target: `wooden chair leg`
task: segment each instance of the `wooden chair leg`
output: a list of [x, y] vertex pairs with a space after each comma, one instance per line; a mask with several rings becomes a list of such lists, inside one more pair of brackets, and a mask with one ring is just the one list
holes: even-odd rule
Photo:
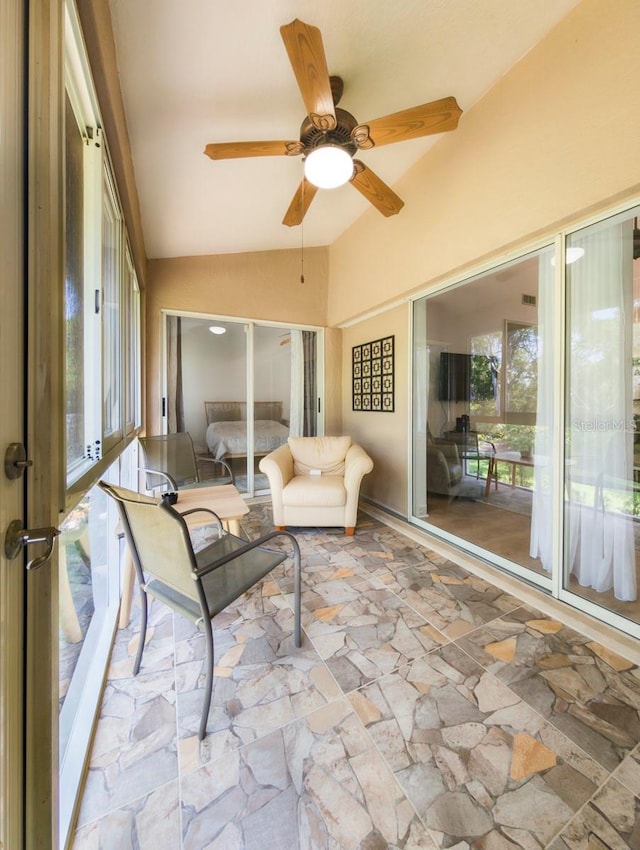
[[354, 536], [355, 532], [355, 527], [345, 527], [345, 535], [348, 536]]
[[286, 526], [274, 526], [275, 530], [278, 531], [286, 531]]

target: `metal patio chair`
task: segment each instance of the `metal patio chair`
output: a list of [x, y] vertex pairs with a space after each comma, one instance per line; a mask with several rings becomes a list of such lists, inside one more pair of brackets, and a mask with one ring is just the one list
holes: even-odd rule
[[[139, 469], [146, 474], [146, 488], [150, 491], [176, 491], [187, 488], [233, 484], [234, 476], [230, 466], [227, 462], [209, 457], [196, 457], [192, 439], [188, 431], [173, 434], [139, 437], [139, 443], [142, 450], [144, 463]], [[214, 464], [223, 472], [212, 478], [201, 478], [198, 468], [198, 463], [207, 464]]]
[[[200, 741], [205, 737], [213, 685], [214, 647], [212, 619], [288, 557], [288, 552], [267, 548], [264, 544], [275, 538], [287, 538], [293, 546], [294, 574], [294, 639], [296, 648], [301, 646], [301, 562], [299, 545], [292, 533], [273, 531], [249, 543], [224, 531], [216, 513], [207, 509], [195, 508], [181, 514], [167, 502], [100, 481], [98, 486], [116, 501], [125, 535], [136, 571], [141, 599], [141, 630], [133, 671], [135, 677], [139, 671], [145, 642], [149, 596], [155, 597], [195, 624], [203, 631], [206, 641], [206, 680], [199, 734]], [[196, 552], [191, 542], [185, 516], [199, 511], [210, 513], [218, 529], [218, 538]]]

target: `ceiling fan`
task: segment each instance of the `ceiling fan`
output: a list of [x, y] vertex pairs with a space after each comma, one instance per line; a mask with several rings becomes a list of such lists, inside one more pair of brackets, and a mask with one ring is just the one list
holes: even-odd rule
[[[337, 107], [343, 93], [343, 80], [338, 76], [329, 76], [321, 34], [318, 28], [297, 19], [279, 29], [308, 114], [301, 125], [299, 141], [255, 141], [210, 143], [203, 152], [213, 160], [266, 156], [304, 156], [305, 174], [283, 219], [283, 224], [289, 226], [300, 225], [319, 187], [329, 188], [349, 182], [385, 216], [397, 214], [405, 203], [375, 173], [359, 160], [353, 158], [356, 151], [454, 130], [462, 112], [454, 97], [448, 97], [360, 124], [351, 113]], [[333, 161], [326, 168], [332, 168], [330, 177], [322, 170], [321, 159]]]

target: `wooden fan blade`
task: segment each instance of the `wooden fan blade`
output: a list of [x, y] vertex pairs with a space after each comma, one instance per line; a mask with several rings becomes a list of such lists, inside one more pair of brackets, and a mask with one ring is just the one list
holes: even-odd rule
[[330, 81], [320, 29], [296, 19], [290, 24], [280, 27], [281, 35], [309, 117], [315, 127], [321, 130], [333, 130], [336, 126], [336, 116]]
[[283, 219], [282, 223], [288, 226], [295, 226], [301, 224], [304, 217], [318, 189], [304, 177], [295, 194]]
[[213, 160], [267, 156], [297, 155], [302, 153], [303, 148], [299, 141], [250, 141], [248, 142], [225, 142], [208, 144], [203, 152]]
[[359, 161], [354, 160], [354, 175], [350, 182], [378, 210], [387, 217], [398, 214], [405, 203], [378, 176]]
[[376, 146], [380, 146], [406, 140], [449, 131], [456, 129], [462, 111], [458, 105], [454, 97], [447, 97], [433, 102], [411, 108], [380, 118], [367, 122], [363, 122], [369, 129], [369, 133]]

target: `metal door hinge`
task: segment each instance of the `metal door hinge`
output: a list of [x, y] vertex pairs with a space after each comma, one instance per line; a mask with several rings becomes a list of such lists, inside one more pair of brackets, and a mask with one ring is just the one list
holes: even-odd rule
[[44, 553], [30, 560], [26, 565], [26, 569], [31, 571], [40, 568], [51, 556], [56, 537], [60, 534], [59, 528], [51, 527], [28, 530], [22, 527], [23, 523], [19, 520], [15, 520], [10, 523], [5, 535], [4, 551], [7, 559], [12, 560], [16, 558], [26, 546], [38, 543], [47, 543], [47, 548]]

